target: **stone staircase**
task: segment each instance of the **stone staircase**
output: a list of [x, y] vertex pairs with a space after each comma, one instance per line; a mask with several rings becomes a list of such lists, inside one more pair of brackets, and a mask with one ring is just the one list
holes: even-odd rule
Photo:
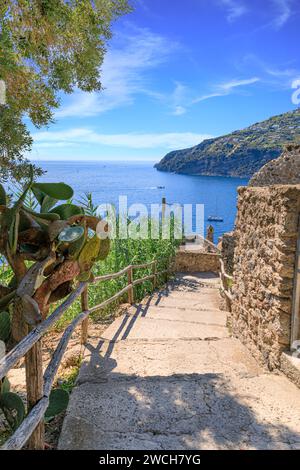
[[155, 450], [221, 449], [291, 449], [300, 448], [300, 390], [281, 375], [271, 374], [258, 365], [244, 346], [237, 340], [231, 337], [226, 325], [226, 313], [219, 309], [219, 278], [211, 273], [186, 274], [182, 273], [165, 288], [146, 299], [140, 304], [130, 308], [110, 325], [101, 338], [90, 338], [77, 382], [72, 394], [59, 443], [59, 449], [130, 450], [136, 449]]

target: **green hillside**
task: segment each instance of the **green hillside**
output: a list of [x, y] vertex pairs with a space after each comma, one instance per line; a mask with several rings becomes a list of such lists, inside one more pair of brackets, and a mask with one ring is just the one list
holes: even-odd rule
[[293, 142], [300, 143], [300, 107], [294, 111], [273, 117], [267, 120], [253, 125], [245, 129], [234, 132], [225, 136], [207, 140], [196, 146], [188, 149], [175, 151], [169, 153], [155, 166], [158, 170], [163, 171], [197, 175], [250, 177], [265, 164], [280, 155], [284, 146], [289, 143]]

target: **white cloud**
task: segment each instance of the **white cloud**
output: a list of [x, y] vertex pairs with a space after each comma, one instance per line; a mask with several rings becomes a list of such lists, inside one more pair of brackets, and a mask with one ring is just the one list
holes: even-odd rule
[[292, 14], [292, 10], [291, 5], [292, 4], [291, 0], [271, 0], [274, 5], [276, 9], [276, 15], [272, 22], [272, 24], [275, 29], [279, 29], [283, 27], [288, 21], [290, 18]]
[[213, 137], [211, 135], [191, 133], [192, 132], [174, 133], [152, 133], [106, 134], [98, 133], [91, 129], [83, 128], [77, 128], [64, 131], [52, 131], [38, 132], [33, 135], [35, 146], [38, 149], [41, 145], [44, 147], [62, 144], [67, 147], [68, 145], [72, 146], [77, 144], [84, 145], [101, 145], [113, 147], [119, 147], [135, 149], [143, 149], [164, 148], [168, 149], [185, 148], [193, 146], [198, 144], [205, 139]]
[[257, 77], [252, 77], [254, 78], [239, 80], [233, 80], [219, 85], [219, 88], [225, 92], [229, 92], [233, 89], [237, 87], [249, 85], [259, 82], [261, 80]]
[[94, 116], [119, 107], [132, 104], [138, 94], [142, 94], [147, 95], [156, 99], [161, 98], [160, 94], [152, 90], [147, 76], [147, 72], [157, 67], [168, 60], [173, 52], [179, 48], [179, 45], [160, 35], [155, 34], [147, 29], [139, 29], [131, 27], [131, 34], [119, 34], [117, 40], [117, 44], [111, 46], [106, 55], [102, 68], [102, 84], [105, 89], [101, 92], [86, 93], [79, 90], [69, 97], [65, 96], [64, 103], [61, 109], [56, 113], [56, 117], [60, 118], [67, 117], [81, 117]]
[[238, 65], [240, 70], [243, 71], [249, 70], [250, 68], [260, 75], [262, 83], [270, 88], [283, 89], [290, 89], [292, 83], [300, 74], [300, 70], [293, 67], [294, 62], [290, 62], [278, 64], [274, 64], [268, 63], [263, 60], [255, 54], [248, 54], [241, 60], [240, 60]]
[[176, 106], [173, 112], [174, 117], [175, 116], [179, 116], [184, 115], [187, 111], [187, 109], [182, 106]]
[[230, 22], [234, 22], [234, 21], [248, 12], [248, 8], [245, 5], [245, 4], [239, 1], [235, 0], [220, 0], [221, 4], [227, 9], [227, 20]]
[[193, 100], [193, 103], [196, 103], [204, 101], [209, 99], [215, 97], [225, 96], [231, 94], [235, 89], [239, 87], [243, 87], [254, 84], [260, 81], [260, 78], [256, 77], [252, 77], [252, 78], [240, 80], [236, 79], [220, 84], [218, 84], [213, 92], [205, 95], [203, 95]]
[[175, 88], [172, 94], [171, 95], [170, 102], [172, 110], [172, 114], [176, 116], [184, 115], [187, 111], [186, 106], [188, 102], [188, 88], [180, 82], [176, 82], [175, 84]]

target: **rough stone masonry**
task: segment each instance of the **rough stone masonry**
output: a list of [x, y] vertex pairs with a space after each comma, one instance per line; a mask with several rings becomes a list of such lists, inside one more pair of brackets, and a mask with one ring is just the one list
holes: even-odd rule
[[265, 186], [277, 184], [285, 185], [288, 184], [300, 184], [300, 145], [294, 144], [286, 146], [286, 147], [283, 153], [280, 157], [269, 162], [260, 169], [252, 178], [249, 183], [249, 186]]
[[234, 299], [232, 309], [232, 327], [234, 336], [238, 337], [251, 351], [256, 358], [268, 365], [270, 369], [279, 367], [281, 352], [289, 347], [291, 326], [292, 302], [299, 215], [300, 211], [300, 184], [289, 186], [249, 187], [239, 188], [238, 212], [235, 231], [236, 241], [234, 264]]

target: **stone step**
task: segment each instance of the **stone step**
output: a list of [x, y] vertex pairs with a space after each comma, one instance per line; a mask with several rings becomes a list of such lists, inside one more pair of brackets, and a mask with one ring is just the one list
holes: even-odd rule
[[90, 339], [89, 345], [85, 352], [77, 383], [109, 381], [114, 380], [134, 380], [138, 377], [164, 377], [188, 374], [224, 374], [228, 376], [236, 373], [241, 377], [252, 377], [264, 372], [247, 349], [237, 340], [230, 338], [219, 339], [218, 341], [178, 340], [144, 341], [122, 341], [118, 343], [99, 342], [99, 338]]
[[294, 357], [292, 353], [290, 352], [283, 352], [281, 356], [281, 369], [284, 374], [293, 382], [300, 388], [300, 357]]
[[181, 307], [188, 307], [192, 309], [197, 309], [201, 310], [205, 309], [214, 310], [219, 310], [220, 298], [217, 292], [209, 288], [203, 288], [197, 292], [173, 291], [166, 292], [162, 292], [158, 295], [154, 295], [145, 301], [145, 304], [156, 306]]
[[300, 409], [299, 390], [282, 375], [274, 375], [261, 368], [245, 347], [237, 340], [231, 337], [226, 327], [226, 314], [218, 309], [218, 284], [215, 276], [197, 274], [193, 275], [178, 275], [180, 285], [173, 284], [159, 293], [146, 299], [138, 306], [129, 308], [127, 313], [116, 319], [100, 337], [90, 338], [76, 385], [73, 389], [60, 438], [59, 449], [132, 450], [247, 449], [293, 449], [300, 445]]
[[176, 305], [170, 307], [167, 303], [164, 305], [155, 306], [151, 305], [140, 305], [136, 308], [130, 308], [128, 311], [129, 314], [138, 318], [151, 318], [161, 320], [166, 320], [175, 322], [182, 321], [180, 322], [203, 324], [219, 326], [226, 326], [227, 322], [227, 313], [220, 310], [210, 309], [212, 310], [195, 308], [186, 308], [186, 306], [181, 306]]
[[293, 443], [299, 444], [299, 416], [300, 408], [298, 390], [290, 386], [287, 379], [269, 374], [258, 374], [252, 377], [241, 377], [232, 374], [228, 375], [225, 368], [221, 373], [214, 373], [212, 363], [212, 370], [206, 373], [191, 373], [175, 374], [167, 377], [160, 374], [154, 376], [130, 378], [120, 369], [119, 380], [79, 383], [73, 391], [59, 444], [59, 449], [88, 449], [101, 450], [156, 449], [160, 450], [217, 448], [236, 449], [268, 449], [291, 448]]
[[219, 276], [213, 273], [177, 273], [175, 278], [175, 282], [179, 283], [183, 286], [184, 285], [193, 284], [202, 285], [215, 286], [219, 285], [220, 281], [220, 280]]
[[164, 339], [197, 338], [200, 340], [204, 340], [208, 338], [224, 338], [229, 336], [228, 330], [225, 326], [213, 325], [198, 323], [191, 323], [184, 321], [174, 321], [159, 319], [132, 316], [125, 314], [116, 319], [108, 328], [101, 338], [107, 341], [116, 341], [138, 339], [158, 339], [156, 340]]

